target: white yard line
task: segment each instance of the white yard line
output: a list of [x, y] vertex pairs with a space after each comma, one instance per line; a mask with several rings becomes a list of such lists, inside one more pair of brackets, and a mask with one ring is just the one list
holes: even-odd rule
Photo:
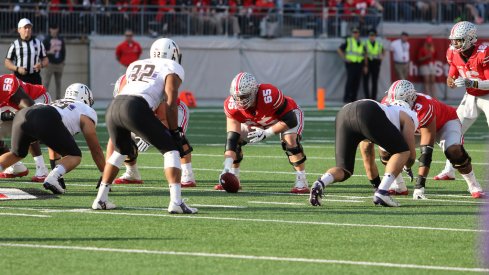
[[29, 217], [46, 218], [48, 218], [52, 216], [46, 215], [29, 214], [17, 213], [10, 213], [0, 212], [0, 216], [14, 216]]
[[404, 264], [381, 262], [355, 261], [348, 260], [326, 259], [302, 258], [251, 255], [219, 253], [197, 252], [166, 251], [160, 250], [132, 249], [97, 247], [68, 246], [56, 245], [48, 245], [21, 243], [0, 243], [0, 246], [5, 247], [27, 248], [48, 249], [82, 251], [107, 252], [137, 254], [164, 255], [177, 256], [208, 257], [247, 260], [275, 261], [286, 262], [312, 263], [329, 264], [353, 265], [360, 266], [365, 266], [412, 269], [429, 270], [455, 271], [468, 272], [489, 272], [489, 269], [481, 268], [457, 267], [408, 264]]
[[[309, 204], [305, 202], [303, 203], [284, 202], [279, 202], [261, 201], [248, 201], [248, 203], [255, 204], [262, 204], [281, 205], [293, 205], [304, 206]], [[345, 200], [327, 199], [323, 199], [323, 201], [330, 202], [345, 202], [362, 203], [365, 201], [353, 200]]]

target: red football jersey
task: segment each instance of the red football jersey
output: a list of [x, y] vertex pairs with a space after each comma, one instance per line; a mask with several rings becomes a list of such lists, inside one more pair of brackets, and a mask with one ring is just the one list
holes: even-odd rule
[[[237, 108], [233, 98], [230, 95], [224, 102], [224, 110], [227, 117], [236, 120], [249, 126], [257, 126], [265, 129], [277, 123], [283, 115], [292, 110], [298, 108], [298, 106], [292, 98], [282, 95], [284, 94], [277, 88], [270, 84], [260, 84], [259, 87], [254, 107], [245, 110]], [[283, 110], [279, 110], [286, 100], [287, 101], [286, 106]]]
[[[474, 51], [466, 63], [463, 59], [458, 51], [453, 51], [453, 55], [452, 62], [450, 65], [449, 76], [456, 78], [460, 76], [464, 78], [468, 78], [480, 80], [489, 80], [489, 46], [484, 44], [476, 43]], [[489, 94], [489, 90], [482, 90], [474, 88], [467, 88], [467, 93], [476, 96], [480, 96], [484, 95]]]
[[[432, 97], [422, 93], [417, 93], [417, 98], [414, 104], [413, 109], [417, 114], [417, 116], [419, 123], [418, 129], [425, 127], [431, 123], [436, 116], [436, 129], [437, 131], [443, 127], [447, 122], [458, 118], [456, 111], [456, 109], [444, 103], [443, 103]], [[387, 104], [387, 96], [385, 96], [380, 103]]]
[[[19, 86], [23, 88], [24, 92], [31, 98], [34, 100], [46, 93], [45, 87], [41, 85], [32, 84], [24, 82], [18, 79], [14, 75], [11, 74], [7, 75], [3, 75], [0, 79], [0, 83], [2, 83], [2, 90], [0, 96], [0, 107], [6, 106], [10, 106], [18, 111], [19, 107], [15, 104], [9, 102], [10, 98], [17, 90]], [[6, 82], [14, 84], [12, 85], [6, 85]]]

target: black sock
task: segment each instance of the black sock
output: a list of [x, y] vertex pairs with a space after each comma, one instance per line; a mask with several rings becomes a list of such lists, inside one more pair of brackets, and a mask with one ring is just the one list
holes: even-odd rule
[[379, 174], [377, 177], [371, 180], [370, 180], [372, 187], [378, 189], [379, 186], [381, 182], [381, 180], [379, 176]]
[[415, 186], [415, 190], [416, 189], [424, 188], [425, 187], [426, 177], [424, 177], [420, 175], [418, 175]]

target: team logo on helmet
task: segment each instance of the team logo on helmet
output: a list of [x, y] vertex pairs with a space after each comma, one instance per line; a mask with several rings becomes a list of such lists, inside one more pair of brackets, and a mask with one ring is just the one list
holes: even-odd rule
[[[468, 49], [474, 45], [477, 41], [477, 30], [476, 26], [472, 23], [467, 21], [462, 21], [455, 24], [452, 28], [449, 37], [451, 41], [451, 45], [452, 45], [459, 51], [464, 51]], [[457, 44], [460, 44], [456, 41], [461, 39], [461, 46]]]
[[395, 101], [398, 100], [403, 101], [407, 103], [410, 109], [412, 108], [417, 97], [416, 92], [414, 86], [410, 81], [406, 80], [399, 80], [397, 81], [396, 81], [392, 84], [387, 92], [387, 102], [390, 104]]
[[67, 87], [64, 98], [69, 100], [82, 102], [91, 107], [94, 103], [94, 101], [92, 93], [90, 89], [84, 84], [78, 83], [74, 83]]
[[230, 94], [234, 100], [238, 108], [243, 109], [247, 109], [253, 106], [255, 102], [258, 90], [259, 85], [255, 78], [252, 74], [246, 72], [242, 72], [237, 74], [232, 81], [230, 89]]

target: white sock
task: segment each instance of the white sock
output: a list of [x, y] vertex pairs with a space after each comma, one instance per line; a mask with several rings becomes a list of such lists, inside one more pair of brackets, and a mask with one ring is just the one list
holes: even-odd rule
[[453, 166], [449, 160], [446, 160], [446, 164], [444, 170], [444, 171], [452, 173], [454, 173], [455, 168], [454, 170]]
[[96, 199], [96, 201], [108, 202], [108, 194], [110, 190], [110, 184], [104, 183], [102, 182], [99, 187], [98, 192]]
[[326, 186], [333, 183], [334, 182], [334, 178], [332, 174], [330, 173], [326, 173], [322, 175], [320, 179], [321, 179], [321, 180], [324, 184]]
[[301, 170], [303, 171], [296, 171], [296, 176], [301, 178], [305, 178], [306, 177], [305, 170]]
[[230, 172], [234, 174], [235, 176], [239, 178], [240, 170], [240, 168], [231, 168]]
[[36, 170], [41, 169], [46, 169], [46, 168], [42, 154], [41, 156], [37, 156], [33, 158], [35, 162], [36, 166]]
[[[192, 164], [190, 163], [183, 163], [185, 164], [181, 164], [182, 174], [182, 175], [184, 174], [188, 175], [192, 174]], [[187, 172], [184, 172], [185, 171]]]
[[393, 174], [389, 173], [385, 173], [382, 179], [381, 184], [380, 184], [378, 189], [381, 190], [387, 191], [396, 177]]
[[[471, 192], [477, 191], [481, 191], [482, 190], [480, 186], [480, 185], [475, 177], [473, 170], [470, 173], [466, 174], [461, 174], [462, 176], [465, 180]], [[476, 190], [472, 190], [472, 189], [474, 186]]]
[[138, 171], [137, 164], [131, 165], [126, 164], [125, 167], [126, 167], [126, 171], [129, 173], [138, 173]]
[[175, 204], [179, 205], [182, 203], [181, 194], [181, 184], [179, 183], [170, 183], [169, 186], [170, 192], [170, 196], [171, 202], [175, 203]]
[[53, 177], [58, 178], [62, 176], [66, 173], [66, 170], [63, 165], [59, 164], [58, 165], [57, 164], [53, 170], [52, 170], [48, 176], [55, 176]]

